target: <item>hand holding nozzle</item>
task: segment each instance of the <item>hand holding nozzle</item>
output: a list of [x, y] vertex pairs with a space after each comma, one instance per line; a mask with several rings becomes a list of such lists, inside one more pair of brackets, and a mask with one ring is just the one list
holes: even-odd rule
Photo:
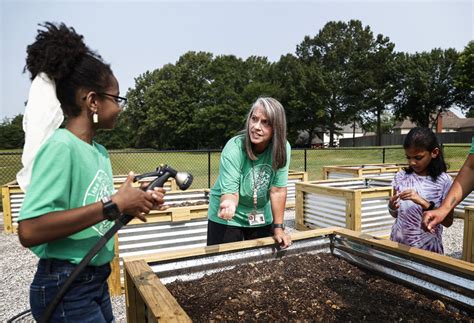
[[165, 190], [161, 187], [155, 187], [150, 189], [149, 185], [143, 185], [140, 190], [132, 186], [132, 184], [135, 180], [134, 172], [130, 172], [128, 175], [126, 180], [115, 194], [111, 196], [112, 201], [117, 205], [121, 213], [130, 215], [137, 218], [146, 223], [146, 219], [145, 215], [149, 213], [153, 209], [162, 209], [163, 207]]
[[[170, 178], [175, 178], [177, 186], [182, 190], [186, 190], [192, 184], [193, 178], [191, 174], [183, 172], [178, 172], [172, 168], [166, 165], [160, 165], [154, 172], [142, 174], [134, 177], [133, 180], [134, 181], [149, 177], [156, 177], [151, 183], [144, 188], [152, 195], [156, 193], [159, 200], [162, 193], [163, 195], [161, 200], [163, 200], [165, 192], [163, 188], [166, 181]], [[124, 225], [126, 224], [135, 216], [145, 221], [146, 221], [145, 215], [138, 215], [130, 214], [126, 213], [121, 210], [123, 214], [118, 220]], [[161, 188], [157, 191], [155, 191], [155, 188]], [[160, 195], [157, 195], [158, 191]], [[143, 192], [143, 188], [141, 191]], [[146, 205], [145, 208], [146, 211]]]

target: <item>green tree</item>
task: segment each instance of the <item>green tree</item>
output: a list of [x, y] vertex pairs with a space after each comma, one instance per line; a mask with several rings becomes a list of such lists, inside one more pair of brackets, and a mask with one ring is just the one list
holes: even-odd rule
[[424, 52], [411, 55], [407, 54], [399, 60], [400, 76], [399, 92], [395, 101], [394, 108], [395, 117], [399, 120], [407, 118], [419, 126], [433, 128], [440, 113], [449, 109], [456, 102], [454, 83], [454, 70], [456, 62], [458, 58], [458, 53], [453, 49], [441, 50], [443, 49], [434, 49], [430, 52]]
[[20, 114], [10, 119], [5, 118], [0, 125], [0, 149], [16, 149], [23, 148], [24, 144], [24, 134], [22, 126], [23, 115]]
[[136, 79], [136, 88], [131, 90], [128, 95], [129, 99], [128, 107], [124, 113], [128, 127], [134, 130], [132, 141], [136, 147], [147, 147], [161, 149], [184, 149], [201, 147], [201, 136], [196, 135], [197, 126], [194, 121], [194, 117], [206, 103], [210, 80], [208, 73], [213, 54], [200, 52], [188, 52], [180, 57], [176, 65], [169, 64], [160, 69], [146, 73]]
[[365, 131], [372, 125], [376, 125], [373, 130], [377, 135], [377, 145], [381, 146], [381, 136], [384, 131], [384, 124], [383, 117], [389, 107], [393, 102], [397, 94], [396, 87], [398, 81], [398, 77], [395, 67], [395, 60], [396, 54], [394, 51], [395, 44], [391, 42], [389, 38], [379, 34], [372, 43], [366, 54], [368, 59], [363, 58], [359, 59], [360, 63], [353, 70], [355, 83], [351, 88], [353, 91], [349, 97], [350, 106], [352, 106], [354, 122], [358, 122]]
[[304, 146], [309, 146], [312, 139], [318, 130], [324, 115], [324, 110], [318, 94], [320, 90], [321, 78], [320, 71], [316, 62], [308, 62], [304, 63], [295, 56], [291, 54], [281, 56], [279, 61], [272, 68], [272, 74], [273, 82], [280, 88], [279, 97], [281, 102], [285, 108], [287, 117], [288, 140], [292, 143], [296, 142], [299, 137], [300, 133], [308, 133], [307, 142], [303, 143]]
[[137, 147], [148, 147], [162, 149], [188, 149], [221, 147], [244, 126], [246, 115], [252, 102], [260, 95], [276, 95], [279, 91], [278, 87], [269, 80], [269, 76], [272, 64], [264, 57], [251, 57], [244, 61], [232, 55], [224, 55], [213, 58], [212, 54], [189, 52], [180, 57], [175, 65], [169, 64], [152, 72], [147, 72], [136, 79], [136, 87], [128, 93], [129, 103], [124, 114], [125, 123], [129, 129], [134, 129], [130, 141]]
[[341, 22], [328, 22], [314, 38], [306, 36], [302, 43], [297, 46], [296, 55], [304, 65], [305, 83], [312, 82], [312, 89], [302, 99], [306, 107], [313, 111], [314, 118], [318, 119], [319, 125], [323, 131], [329, 130], [329, 145], [334, 147], [334, 135], [340, 130], [337, 125], [345, 125], [352, 121], [355, 115], [354, 107], [358, 107], [358, 102], [362, 102], [362, 94], [359, 90], [367, 88], [361, 71], [368, 65], [368, 54], [373, 46], [373, 35], [369, 26], [363, 27], [361, 22], [357, 20], [352, 20], [347, 23]]
[[474, 41], [470, 41], [461, 54], [460, 54], [457, 62], [454, 80], [454, 84], [456, 89], [456, 103], [463, 109], [468, 111], [468, 117], [474, 117]]
[[94, 139], [97, 142], [103, 145], [108, 149], [122, 149], [130, 147], [130, 141], [132, 130], [128, 128], [122, 113], [118, 118], [116, 126], [113, 129], [107, 130], [102, 129], [98, 131]]
[[245, 114], [248, 107], [242, 95], [248, 80], [246, 73], [245, 62], [241, 59], [233, 55], [218, 56], [210, 63], [209, 70], [209, 85], [205, 103], [201, 107], [195, 118], [196, 126], [196, 132], [202, 139], [202, 146], [207, 147], [222, 147], [228, 139], [237, 133], [243, 126], [245, 119]]

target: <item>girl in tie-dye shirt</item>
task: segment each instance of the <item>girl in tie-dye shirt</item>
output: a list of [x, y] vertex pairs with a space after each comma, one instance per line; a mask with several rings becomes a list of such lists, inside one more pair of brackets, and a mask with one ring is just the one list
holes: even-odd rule
[[[444, 160], [441, 148], [435, 135], [430, 129], [417, 127], [412, 129], [407, 135], [404, 142], [404, 147], [408, 165], [406, 169], [397, 173], [392, 183], [394, 190], [394, 195], [389, 201], [389, 212], [396, 219], [391, 232], [391, 240], [410, 246], [443, 254], [442, 233], [443, 227], [439, 224], [432, 234], [422, 229], [422, 216], [424, 211], [430, 210], [438, 207], [449, 191], [452, 181], [451, 177], [446, 172], [447, 167]], [[452, 212], [441, 224], [448, 227], [453, 223]]]

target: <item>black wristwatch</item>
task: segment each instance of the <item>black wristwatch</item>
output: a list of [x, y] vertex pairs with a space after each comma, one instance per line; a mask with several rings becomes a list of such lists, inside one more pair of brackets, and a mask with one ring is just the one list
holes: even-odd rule
[[423, 211], [427, 211], [432, 210], [435, 208], [435, 203], [433, 201], [429, 201], [429, 207], [425, 209], [423, 209]]
[[273, 229], [278, 228], [280, 228], [284, 230], [285, 229], [285, 225], [283, 224], [277, 224], [273, 223], [272, 226]]
[[101, 201], [103, 204], [103, 214], [106, 219], [110, 221], [114, 221], [119, 218], [121, 214], [119, 209], [117, 205], [111, 200], [110, 196], [106, 196], [101, 199]]

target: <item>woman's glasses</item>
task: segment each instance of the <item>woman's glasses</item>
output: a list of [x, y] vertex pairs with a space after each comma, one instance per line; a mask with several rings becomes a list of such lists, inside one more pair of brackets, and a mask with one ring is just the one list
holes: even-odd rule
[[122, 108], [124, 107], [127, 102], [127, 98], [114, 95], [106, 93], [99, 92], [98, 95], [102, 95], [112, 97], [118, 105]]
[[[127, 102], [127, 98], [106, 93], [102, 92], [99, 92], [96, 94], [111, 97], [112, 97], [116, 103], [121, 107], [119, 108], [123, 108]], [[83, 100], [86, 100], [87, 96], [85, 96], [81, 99]]]

